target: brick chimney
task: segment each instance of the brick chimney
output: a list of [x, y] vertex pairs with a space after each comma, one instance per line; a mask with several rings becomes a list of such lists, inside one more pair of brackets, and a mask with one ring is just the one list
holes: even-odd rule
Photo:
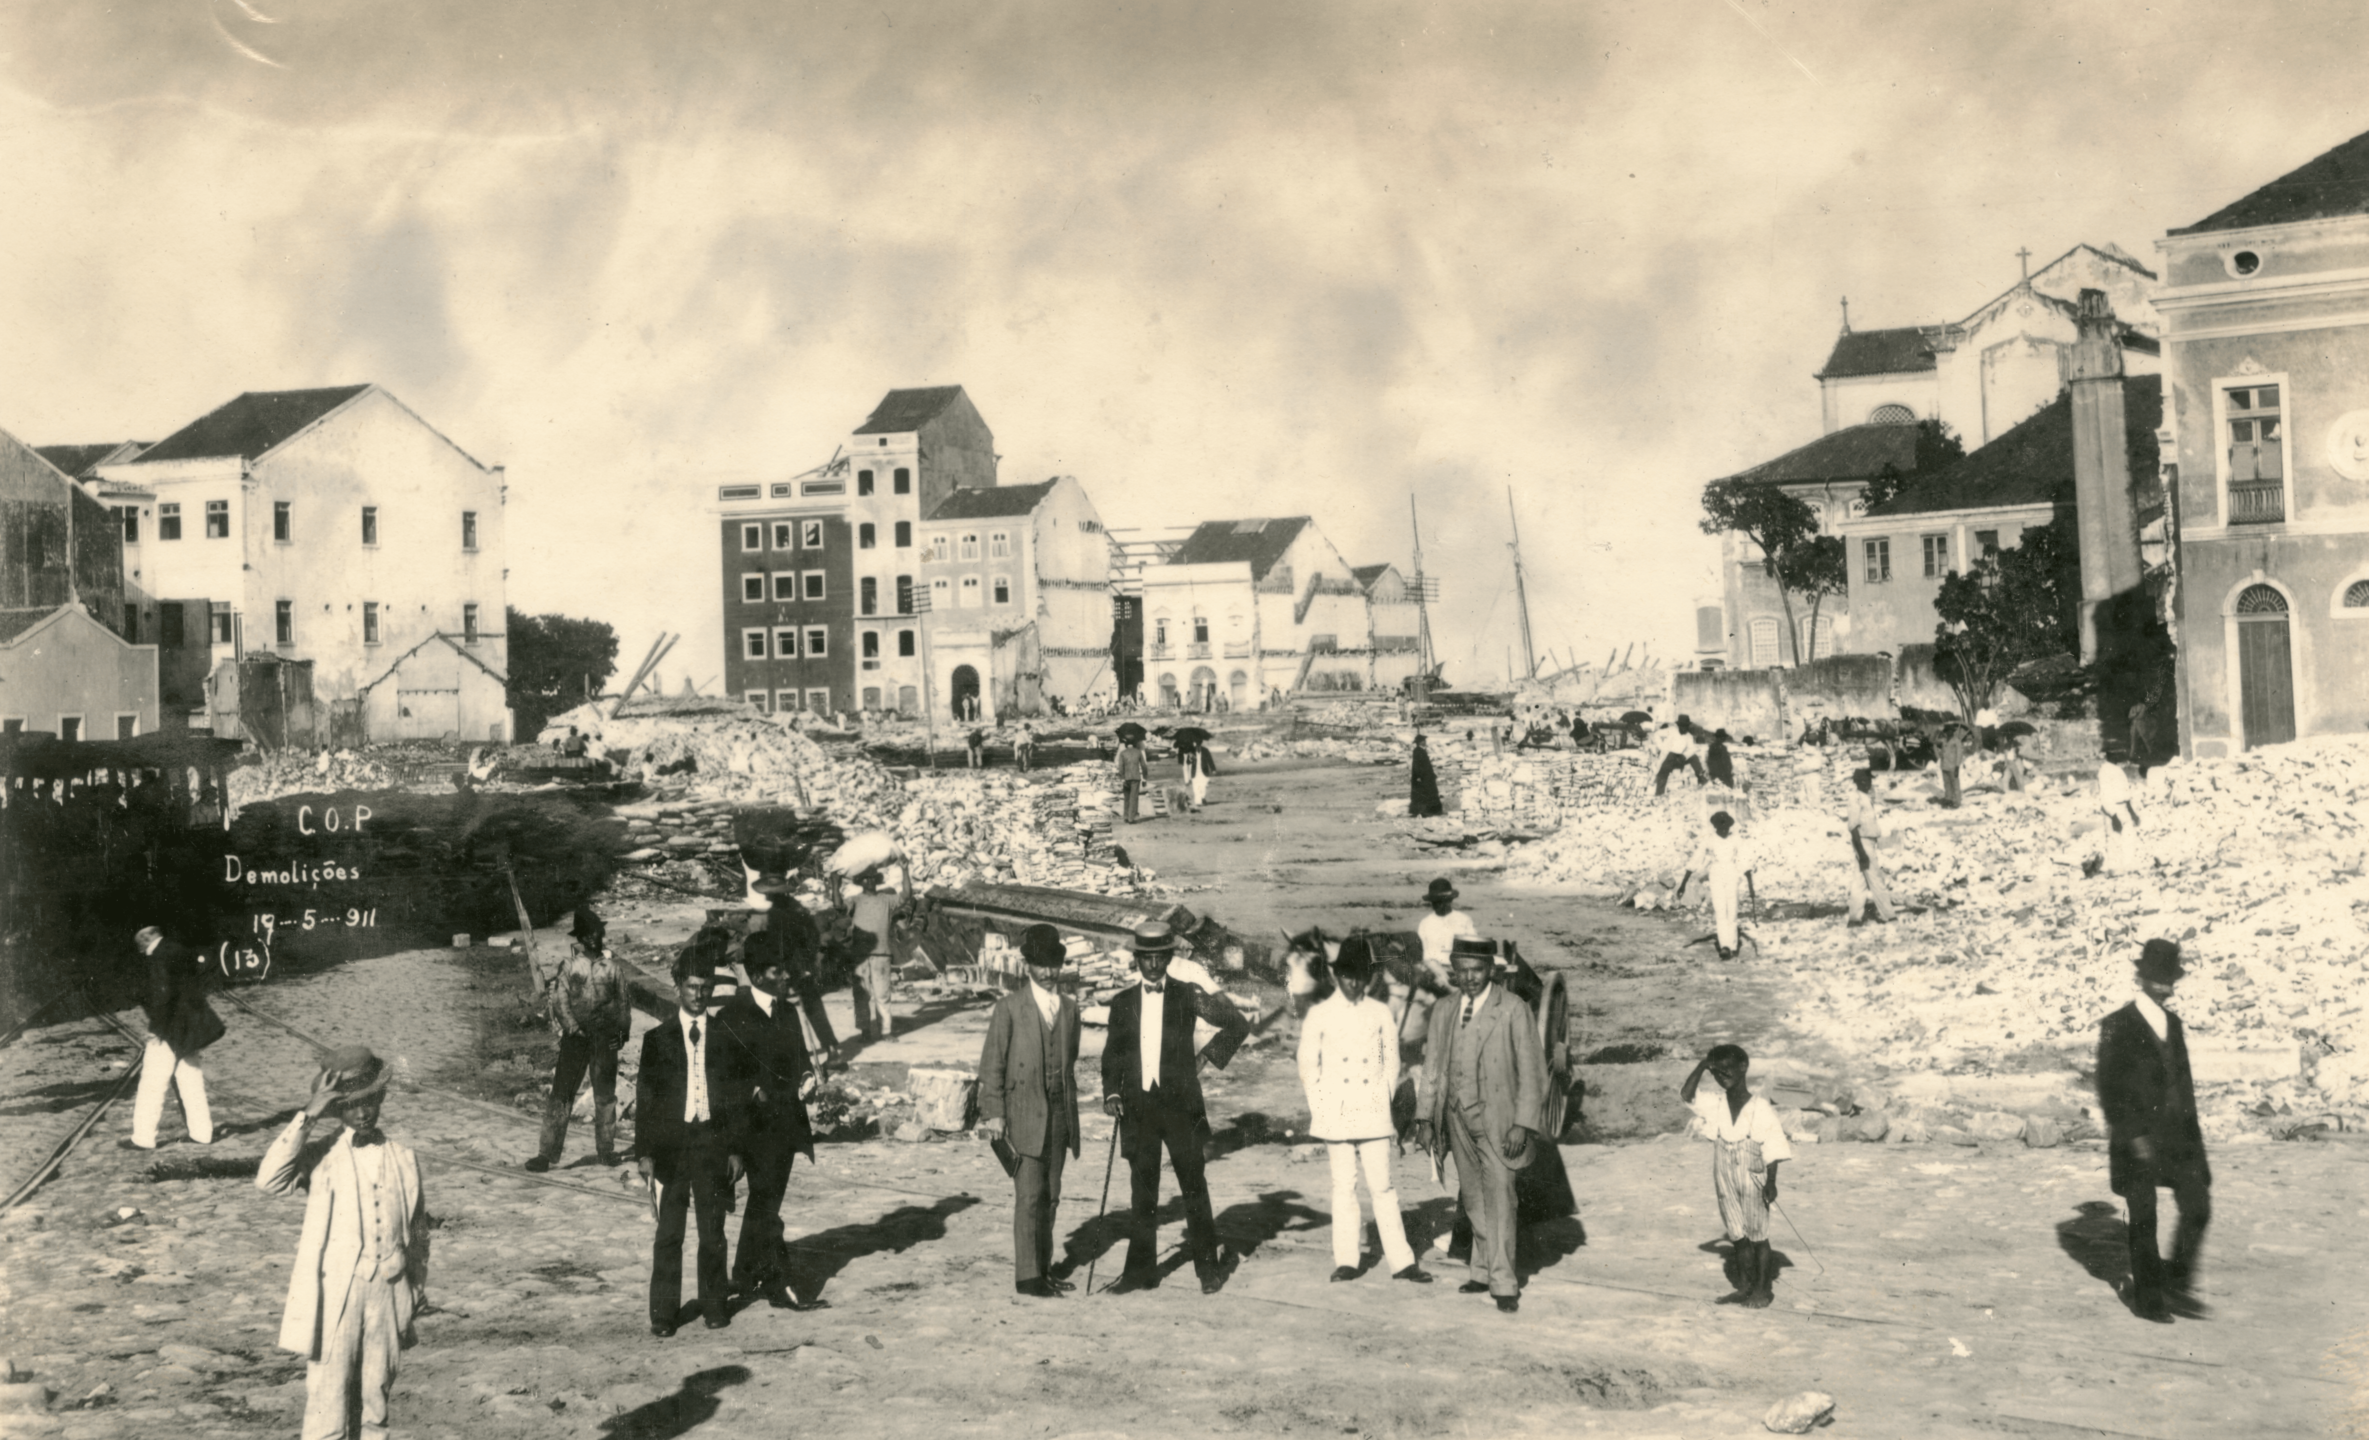
[[2126, 429], [2122, 350], [2115, 316], [2103, 290], [2082, 289], [2077, 303], [2075, 344], [2060, 359], [2061, 373], [2070, 395], [2082, 587], [2080, 638], [2082, 663], [2093, 664], [2098, 657], [2097, 609], [2111, 598], [2137, 588], [2143, 576]]

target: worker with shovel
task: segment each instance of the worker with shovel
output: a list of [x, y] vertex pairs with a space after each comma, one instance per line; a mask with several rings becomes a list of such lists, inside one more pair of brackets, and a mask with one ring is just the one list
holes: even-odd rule
[[1702, 876], [1709, 889], [1714, 911], [1717, 952], [1721, 960], [1732, 959], [1740, 951], [1741, 933], [1739, 919], [1740, 892], [1750, 881], [1753, 868], [1747, 842], [1735, 830], [1734, 817], [1726, 810], [1717, 811], [1709, 818], [1714, 834], [1704, 839], [1679, 889], [1682, 896], [1695, 877]]

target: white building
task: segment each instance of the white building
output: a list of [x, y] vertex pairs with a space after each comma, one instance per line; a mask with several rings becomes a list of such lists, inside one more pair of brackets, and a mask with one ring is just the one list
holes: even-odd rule
[[[1109, 572], [1111, 546], [1092, 502], [1074, 476], [1059, 476], [1036, 484], [950, 490], [922, 524], [918, 574], [930, 597], [924, 624], [931, 675], [931, 701], [941, 714], [958, 718], [974, 713], [988, 723], [1017, 714], [1044, 714], [1049, 696], [1071, 705], [1117, 694], [1112, 664], [1113, 616]], [[868, 657], [889, 647], [858, 619], [858, 653]]]
[[1365, 585], [1308, 516], [1205, 522], [1161, 565], [1146, 565], [1142, 571], [1144, 694], [1151, 701], [1200, 709], [1221, 695], [1236, 708], [1299, 689], [1360, 690], [1375, 684], [1375, 630]]
[[148, 597], [204, 596], [212, 647], [210, 722], [217, 735], [238, 736], [238, 661], [256, 653], [310, 667], [311, 694], [324, 713], [321, 742], [426, 738], [507, 740], [510, 722], [506, 696], [505, 471], [477, 461], [379, 386], [244, 393], [130, 459], [97, 467], [98, 478], [124, 499], [126, 582]]

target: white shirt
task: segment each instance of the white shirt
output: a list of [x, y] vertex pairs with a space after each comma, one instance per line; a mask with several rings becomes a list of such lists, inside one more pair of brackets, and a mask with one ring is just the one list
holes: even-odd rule
[[1141, 1085], [1146, 1092], [1157, 1088], [1164, 1023], [1164, 995], [1153, 990], [1146, 984], [1141, 986], [1141, 1018], [1139, 1030], [1139, 1056]]
[[1423, 947], [1422, 960], [1443, 983], [1447, 982], [1451, 968], [1453, 942], [1457, 937], [1480, 938], [1480, 933], [1470, 913], [1452, 910], [1448, 915], [1428, 914], [1418, 922], [1417, 933]]
[[2135, 1007], [2159, 1040], [2168, 1040], [2168, 1023], [2165, 1009], [2142, 990], [2134, 998]]
[[776, 997], [758, 987], [752, 985], [748, 992], [751, 998], [765, 1016], [771, 1018]]
[[712, 1028], [714, 1015], [706, 1012], [696, 1016], [678, 1010], [678, 1023], [684, 1031], [687, 1057], [687, 1085], [683, 1118], [686, 1124], [711, 1120], [705, 1061], [705, 1046]]
[[2128, 777], [2119, 765], [2107, 761], [2098, 772], [2100, 808], [2109, 810], [2130, 802], [2131, 792]]
[[1038, 1010], [1048, 1029], [1052, 1029], [1056, 1024], [1059, 1011], [1059, 997], [1040, 985], [1032, 978], [1029, 982], [1029, 988]]
[[1714, 1082], [1701, 1084], [1691, 1105], [1698, 1132], [1706, 1139], [1717, 1142], [1755, 1141], [1760, 1147], [1763, 1164], [1792, 1158], [1793, 1152], [1772, 1106], [1764, 1096], [1754, 1094], [1737, 1114], [1731, 1115], [1726, 1091]]

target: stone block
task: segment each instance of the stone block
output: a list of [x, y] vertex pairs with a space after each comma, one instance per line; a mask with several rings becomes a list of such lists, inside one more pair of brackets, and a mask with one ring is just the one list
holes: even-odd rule
[[1854, 1141], [1872, 1143], [1884, 1140], [1890, 1129], [1889, 1115], [1883, 1110], [1874, 1108], [1843, 1119], [1843, 1138]]
[[1998, 1111], [1989, 1111], [1974, 1115], [1969, 1121], [1966, 1128], [1978, 1141], [2007, 1142], [2020, 1140], [2024, 1135], [2025, 1121], [2021, 1116]]
[[1833, 1396], [1824, 1392], [1804, 1391], [1778, 1402], [1767, 1412], [1762, 1421], [1764, 1428], [1774, 1433], [1787, 1434], [1805, 1434], [1830, 1420], [1837, 1403]]
[[53, 1396], [52, 1388], [45, 1383], [36, 1381], [0, 1383], [0, 1412], [20, 1414], [46, 1412]]
[[960, 1131], [968, 1128], [977, 1084], [976, 1077], [966, 1071], [938, 1068], [915, 1068], [909, 1072], [908, 1084], [914, 1099], [918, 1121], [932, 1130], [948, 1132]]
[[2061, 1142], [2061, 1134], [2057, 1122], [2045, 1116], [2031, 1116], [2026, 1119], [2023, 1135], [2024, 1142], [2029, 1148], [2040, 1149], [2056, 1148]]

